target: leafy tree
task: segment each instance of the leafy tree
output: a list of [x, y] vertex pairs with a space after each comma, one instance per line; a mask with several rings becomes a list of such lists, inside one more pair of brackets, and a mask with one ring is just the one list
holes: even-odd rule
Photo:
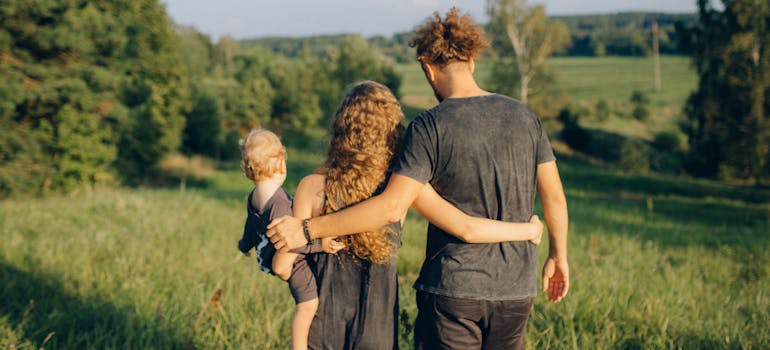
[[176, 31], [178, 39], [179, 54], [185, 69], [185, 75], [192, 80], [198, 80], [210, 74], [214, 66], [215, 49], [208, 35], [203, 34], [193, 27], [185, 26], [176, 27]]
[[183, 150], [189, 154], [193, 153], [208, 156], [214, 158], [219, 158], [222, 145], [222, 108], [218, 98], [202, 88], [198, 88], [193, 95], [193, 107], [186, 115], [186, 121], [183, 136]]
[[[548, 19], [543, 5], [531, 6], [523, 0], [489, 0], [489, 9], [491, 21], [492, 33], [502, 32], [506, 35], [511, 48], [514, 61], [513, 77], [519, 82], [518, 89], [520, 100], [526, 104], [530, 95], [529, 89], [532, 82], [545, 73], [546, 58], [552, 54], [560, 51], [570, 43], [569, 31], [564, 23]], [[499, 82], [511, 81], [512, 74], [492, 76]], [[496, 64], [508, 64], [504, 61], [497, 61]]]
[[231, 86], [225, 97], [226, 104], [225, 108], [229, 125], [244, 129], [269, 123], [273, 114], [272, 106], [275, 95], [275, 88], [268, 76], [269, 72], [275, 67], [274, 57], [266, 52], [235, 56], [235, 84]]
[[322, 116], [322, 112], [319, 103], [319, 97], [312, 91], [315, 78], [314, 73], [307, 68], [303, 60], [295, 61], [289, 61], [282, 59], [274, 61], [274, 67], [267, 72], [268, 79], [275, 90], [275, 95], [272, 101], [272, 108], [271, 123], [276, 126], [298, 130], [317, 128]]
[[401, 77], [395, 70], [394, 63], [365, 40], [359, 36], [347, 36], [339, 46], [329, 48], [324, 54], [317, 58], [307, 58], [302, 61], [311, 70], [313, 79], [312, 90], [318, 97], [321, 110], [325, 121], [333, 114], [344, 90], [349, 84], [362, 80], [374, 80], [387, 86], [398, 97], [401, 83]]
[[[72, 191], [80, 187], [115, 182], [120, 175], [140, 174], [154, 166], [158, 157], [133, 157], [152, 154], [151, 149], [163, 154], [178, 147], [184, 120], [181, 113], [186, 102], [186, 88], [175, 45], [176, 38], [162, 5], [156, 0], [119, 1], [109, 0], [99, 2], [51, 0], [27, 1], [9, 0], [0, 5], [0, 78], [3, 82], [0, 92], [0, 114], [6, 139], [0, 149], [0, 168], [5, 175], [0, 175], [0, 190], [5, 196], [20, 193], [40, 193], [50, 190]], [[11, 174], [24, 173], [24, 167], [34, 170], [28, 181], [14, 181]], [[131, 171], [116, 171], [115, 163], [121, 164]], [[120, 145], [128, 145], [134, 149], [119, 150]]]
[[34, 130], [28, 127], [14, 123], [8, 120], [1, 120], [0, 125], [0, 166], [0, 197], [6, 197], [23, 193], [38, 194], [44, 190], [43, 185], [53, 171], [51, 165], [48, 161], [49, 157], [45, 154]]
[[121, 149], [119, 154], [122, 171], [130, 175], [142, 177], [149, 175], [163, 156], [178, 149], [184, 125], [184, 111], [187, 106], [189, 90], [180, 60], [175, 34], [163, 7], [155, 0], [132, 1], [124, 10], [132, 12], [134, 20], [126, 26], [127, 40], [123, 62], [132, 62], [131, 66], [125, 67], [129, 76], [133, 77], [124, 91], [127, 106], [133, 109], [131, 122], [121, 135], [124, 139], [122, 143], [128, 149]]
[[242, 49], [238, 41], [229, 36], [223, 36], [214, 47], [213, 56], [213, 64], [216, 70], [217, 69], [220, 76], [231, 76], [235, 70], [234, 66], [235, 58], [241, 54]]
[[381, 83], [391, 89], [397, 95], [401, 83], [399, 74], [395, 74], [395, 70], [392, 63], [387, 61], [386, 58], [359, 36], [352, 36], [347, 38], [340, 46], [336, 60], [336, 68], [334, 72], [335, 76], [343, 87], [360, 80], [373, 80]]
[[688, 135], [689, 149], [689, 170], [697, 174], [714, 177], [752, 179], [766, 182], [770, 176], [770, 4], [765, 0], [723, 0], [721, 6], [712, 6], [709, 1], [699, 0], [698, 5], [700, 22], [688, 31], [689, 35], [684, 42], [688, 44], [694, 53], [694, 62], [699, 78], [698, 89], [689, 98], [685, 108], [687, 119], [682, 130]]

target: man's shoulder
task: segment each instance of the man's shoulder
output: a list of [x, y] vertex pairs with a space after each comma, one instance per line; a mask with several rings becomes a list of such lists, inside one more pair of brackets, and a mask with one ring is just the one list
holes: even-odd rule
[[502, 108], [510, 113], [531, 118], [536, 118], [535, 115], [527, 105], [523, 103], [519, 100], [505, 95], [497, 94], [493, 94], [490, 98], [490, 100], [495, 102], [489, 104], [491, 108]]
[[438, 115], [438, 111], [441, 105], [439, 104], [429, 109], [423, 111], [418, 114], [410, 124], [417, 123], [424, 123], [433, 121]]

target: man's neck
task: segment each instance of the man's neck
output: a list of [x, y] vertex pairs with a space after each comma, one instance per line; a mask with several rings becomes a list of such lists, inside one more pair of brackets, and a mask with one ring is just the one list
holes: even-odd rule
[[491, 93], [480, 88], [476, 82], [473, 76], [470, 72], [456, 72], [449, 74], [442, 74], [440, 86], [437, 87], [437, 95], [441, 95], [442, 99], [471, 97], [487, 95], [491, 94]]
[[282, 173], [265, 180], [254, 181], [255, 186], [253, 194], [251, 198], [251, 204], [253, 208], [259, 212], [262, 212], [265, 208], [265, 206], [270, 199], [281, 186], [283, 183], [284, 178]]

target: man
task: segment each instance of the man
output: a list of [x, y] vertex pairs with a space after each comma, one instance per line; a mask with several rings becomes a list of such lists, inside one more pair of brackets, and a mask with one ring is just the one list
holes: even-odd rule
[[[300, 247], [313, 238], [341, 235], [371, 230], [400, 220], [428, 181], [446, 199], [470, 215], [506, 221], [526, 222], [532, 215], [535, 191], [540, 195], [549, 232], [549, 256], [543, 269], [543, 290], [547, 290], [549, 300], [559, 302], [569, 289], [567, 253], [567, 206], [554, 156], [546, 135], [537, 117], [518, 101], [482, 90], [473, 77], [474, 59], [486, 45], [482, 31], [467, 15], [461, 16], [453, 7], [443, 20], [437, 12], [416, 29], [411, 45], [415, 47], [425, 75], [440, 104], [420, 114], [408, 127], [401, 153], [386, 189], [379, 195], [339, 212], [306, 220], [284, 217], [270, 224], [268, 234], [278, 250]], [[524, 349], [525, 327], [536, 290], [537, 251], [535, 246], [525, 241], [484, 244], [466, 244], [431, 224], [428, 230], [426, 258], [415, 286], [419, 311], [415, 327], [415, 346], [419, 349], [459, 348], [466, 349]]]

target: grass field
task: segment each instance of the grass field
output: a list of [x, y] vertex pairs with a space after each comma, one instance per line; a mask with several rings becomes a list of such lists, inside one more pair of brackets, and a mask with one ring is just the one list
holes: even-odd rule
[[[90, 192], [73, 198], [67, 197], [0, 201], [0, 349], [49, 349], [282, 349], [287, 347], [292, 303], [285, 283], [258, 271], [254, 261], [239, 256], [235, 248], [244, 216], [243, 199], [250, 186], [233, 165], [216, 173], [205, 185], [182, 193], [177, 190], [110, 190]], [[770, 320], [769, 270], [770, 191], [686, 179], [652, 176], [631, 177], [562, 158], [560, 165], [570, 205], [570, 252], [573, 286], [566, 300], [554, 306], [538, 296], [528, 331], [529, 349], [646, 348], [762, 349], [770, 347], [770, 335], [765, 329]], [[401, 346], [407, 349], [411, 338], [408, 326], [415, 316], [414, 291], [410, 288], [423, 258], [425, 221], [409, 215], [399, 255], [401, 306], [407, 318], [403, 320]], [[290, 148], [289, 188], [322, 160], [322, 154]], [[548, 249], [540, 246], [541, 257]]]
[[[0, 201], [0, 349], [287, 349], [293, 304], [285, 283], [258, 271], [253, 260], [240, 256], [235, 245], [243, 226], [243, 202], [250, 185], [239, 172], [237, 164], [226, 164], [207, 180], [180, 192], [176, 189], [123, 189], [92, 191], [75, 197], [61, 196]], [[538, 295], [528, 329], [528, 349], [770, 349], [770, 197], [769, 189], [658, 175], [635, 175], [597, 168], [559, 154], [559, 164], [570, 207], [570, 255], [572, 288], [563, 303], [551, 304]], [[575, 100], [590, 101], [598, 96], [614, 101], [624, 101], [633, 89], [647, 84], [640, 78], [613, 79], [613, 70], [643, 74], [643, 60], [606, 58], [595, 61], [572, 59], [553, 59], [553, 65], [562, 71], [562, 88]], [[423, 259], [426, 222], [410, 213], [406, 223], [398, 263], [402, 319], [400, 346], [408, 349], [416, 310], [412, 285]], [[304, 148], [290, 147], [288, 188], [292, 192], [300, 178], [314, 170], [323, 161], [324, 141], [284, 140]], [[670, 84], [671, 94], [651, 95], [654, 104], [664, 109], [681, 102], [694, 80], [684, 58], [664, 57], [664, 91], [669, 88], [666, 76], [679, 76], [680, 82]], [[417, 64], [399, 67], [405, 78], [401, 92], [409, 115], [434, 103]], [[635, 127], [647, 130], [657, 128], [619, 119], [617, 128]], [[546, 243], [539, 248], [542, 257], [547, 251]], [[599, 81], [601, 88], [588, 86]]]
[[[651, 113], [650, 120], [644, 123], [631, 119], [616, 116], [605, 121], [597, 121], [592, 118], [586, 118], [583, 122], [584, 126], [630, 136], [649, 138], [656, 132], [675, 130], [682, 115], [682, 110], [688, 96], [696, 88], [697, 78], [688, 56], [661, 56], [661, 72], [662, 90], [656, 93], [653, 88], [653, 62], [651, 57], [558, 57], [549, 59], [548, 63], [555, 73], [556, 81], [553, 88], [563, 91], [573, 103], [590, 109], [600, 100], [605, 100], [613, 110], [621, 112], [627, 110], [631, 94], [636, 90], [644, 92], [649, 96]], [[413, 116], [423, 109], [431, 107], [437, 102], [417, 63], [396, 66], [404, 79], [400, 90], [407, 115]], [[480, 61], [477, 66], [476, 77], [482, 87], [489, 78], [489, 62]]]

